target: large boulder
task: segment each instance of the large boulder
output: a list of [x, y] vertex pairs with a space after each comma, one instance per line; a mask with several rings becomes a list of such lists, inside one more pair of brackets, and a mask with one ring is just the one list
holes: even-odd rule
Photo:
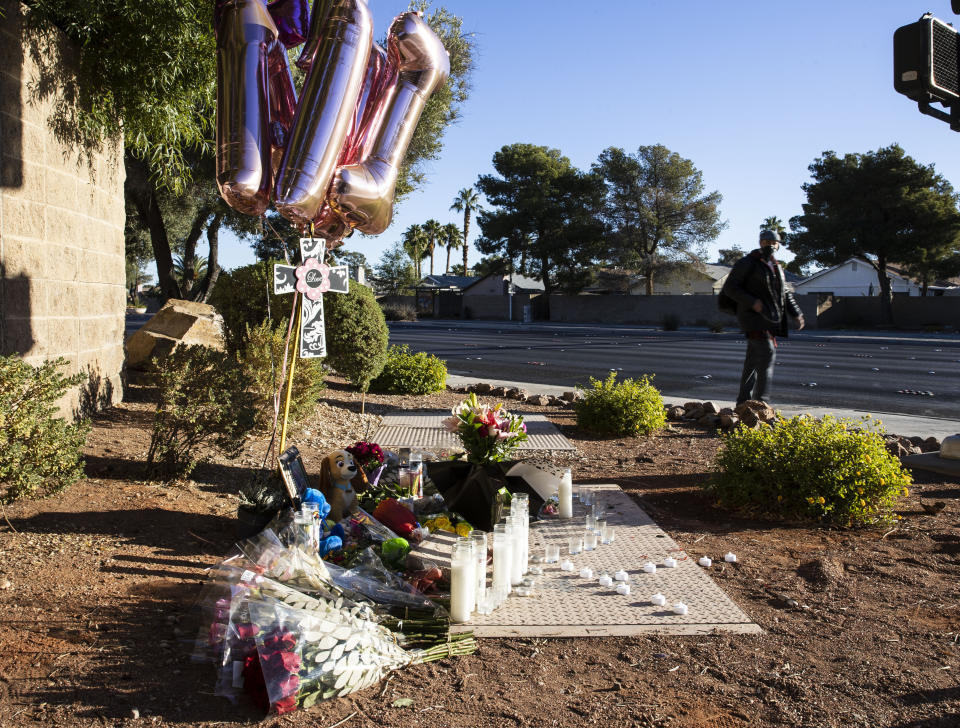
[[940, 457], [953, 460], [960, 460], [960, 433], [944, 438], [940, 447]]
[[220, 350], [224, 350], [224, 326], [222, 317], [210, 304], [171, 299], [142, 327], [126, 340], [126, 363], [129, 368], [138, 369], [146, 368], [151, 358], [166, 356], [180, 344], [205, 346]]

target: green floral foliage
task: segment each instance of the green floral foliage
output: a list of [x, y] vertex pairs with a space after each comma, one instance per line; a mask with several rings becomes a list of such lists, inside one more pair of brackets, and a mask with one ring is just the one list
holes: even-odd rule
[[[287, 322], [281, 319], [274, 327], [267, 320], [253, 327], [247, 325], [243, 348], [240, 354], [240, 360], [245, 374], [251, 383], [251, 389], [256, 398], [256, 425], [260, 428], [273, 427], [274, 397], [281, 385], [279, 378], [284, 359], [284, 347], [287, 331]], [[291, 421], [298, 421], [312, 413], [325, 386], [324, 377], [326, 370], [321, 360], [312, 358], [302, 359], [298, 358], [295, 366], [289, 413]], [[288, 354], [286, 367], [290, 367], [290, 355]], [[281, 393], [281, 418], [283, 398], [285, 391]]]
[[381, 373], [371, 384], [374, 391], [395, 394], [412, 394], [416, 395], [427, 394], [443, 390], [446, 386], [447, 370], [445, 361], [424, 352], [410, 353], [408, 345], [401, 346], [391, 346], [387, 353], [386, 362]]
[[273, 263], [284, 261], [266, 261], [245, 266], [220, 274], [210, 302], [223, 317], [225, 338], [228, 351], [237, 352], [241, 350], [248, 327], [255, 328], [268, 318], [267, 300], [269, 295], [270, 314], [273, 319], [289, 318], [293, 303], [293, 294], [275, 295], [273, 291]]
[[90, 428], [86, 420], [70, 423], [57, 416], [56, 402], [72, 387], [84, 380], [82, 373], [68, 378], [58, 371], [68, 363], [62, 358], [33, 367], [16, 356], [0, 357], [0, 503], [7, 503], [36, 495], [44, 496], [60, 492], [84, 476], [81, 451]]
[[236, 457], [242, 449], [245, 437], [254, 428], [255, 414], [254, 394], [249, 390], [250, 383], [237, 359], [226, 353], [202, 346], [180, 346], [163, 360], [154, 359], [153, 377], [159, 396], [150, 446], [147, 457], [147, 476], [162, 479], [187, 478], [195, 466], [205, 458], [209, 447], [217, 448], [228, 457]]
[[578, 426], [590, 432], [612, 435], [628, 435], [649, 434], [662, 428], [666, 422], [663, 400], [658, 390], [650, 384], [650, 377], [646, 375], [637, 380], [628, 378], [620, 382], [616, 381], [616, 373], [611, 372], [604, 382], [590, 377], [591, 389], [586, 389], [584, 398], [574, 404]]
[[723, 506], [749, 514], [783, 519], [824, 521], [843, 526], [855, 526], [892, 521], [895, 517], [892, 510], [897, 498], [908, 493], [911, 478], [898, 459], [887, 451], [879, 422], [868, 428], [868, 422], [856, 423], [827, 415], [821, 420], [803, 416], [778, 421], [772, 426], [762, 426], [755, 431], [742, 426], [724, 437], [716, 459], [716, 473], [706, 488], [715, 495]]
[[384, 315], [370, 288], [351, 280], [348, 294], [329, 293], [323, 296], [325, 312], [327, 353], [327, 363], [362, 392], [366, 392], [372, 380], [379, 375], [385, 363], [389, 337]]

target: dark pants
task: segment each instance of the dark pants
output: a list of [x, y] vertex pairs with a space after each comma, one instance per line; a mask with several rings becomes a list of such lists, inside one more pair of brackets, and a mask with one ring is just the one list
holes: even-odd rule
[[737, 403], [752, 399], [766, 401], [769, 387], [772, 382], [776, 349], [774, 340], [768, 336], [747, 338], [747, 346]]

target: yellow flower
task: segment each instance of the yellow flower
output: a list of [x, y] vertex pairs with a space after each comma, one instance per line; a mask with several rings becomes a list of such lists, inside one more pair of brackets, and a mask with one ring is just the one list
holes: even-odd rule
[[903, 496], [909, 496], [909, 489], [906, 487], [904, 487], [903, 492]]
[[879, 485], [882, 486], [885, 484], [885, 481], [882, 479], [879, 480]]
[[862, 475], [861, 474], [861, 471], [857, 471], [856, 474], [858, 476]]
[[778, 502], [781, 502], [783, 498], [782, 495], [778, 495], [777, 498]]
[[816, 500], [812, 497], [808, 497], [807, 500], [809, 504], [813, 504], [815, 501]]
[[[863, 488], [858, 488], [857, 491], [858, 494], [863, 494]], [[882, 482], [881, 483], [882, 485]]]
[[469, 523], [465, 522], [462, 522], [456, 525], [456, 532], [459, 536], [464, 537], [468, 536], [471, 532], [473, 530]]
[[825, 498], [821, 496], [821, 497], [818, 498], [818, 502], [821, 504], [825, 504]]
[[859, 502], [860, 506], [863, 507], [866, 505], [865, 501], [862, 499], [860, 499]]
[[869, 463], [871, 460], [869, 456], [868, 455], [864, 455], [864, 460]]

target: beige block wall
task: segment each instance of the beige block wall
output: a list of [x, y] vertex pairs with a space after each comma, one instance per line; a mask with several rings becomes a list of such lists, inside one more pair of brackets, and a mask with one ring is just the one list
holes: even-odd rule
[[[21, 5], [9, 0], [0, 0], [5, 19], [0, 25], [0, 355], [21, 354], [31, 365], [62, 356], [69, 361], [69, 373], [84, 373], [86, 382], [66, 398], [61, 407], [66, 415], [93, 406], [102, 407], [122, 399], [123, 346], [125, 306], [123, 147], [120, 140], [105, 143], [90, 159], [57, 139], [50, 127], [52, 100], [39, 101], [31, 90], [39, 72], [24, 37]], [[42, 49], [48, 58], [61, 51], [70, 54], [65, 43], [57, 49]]]

